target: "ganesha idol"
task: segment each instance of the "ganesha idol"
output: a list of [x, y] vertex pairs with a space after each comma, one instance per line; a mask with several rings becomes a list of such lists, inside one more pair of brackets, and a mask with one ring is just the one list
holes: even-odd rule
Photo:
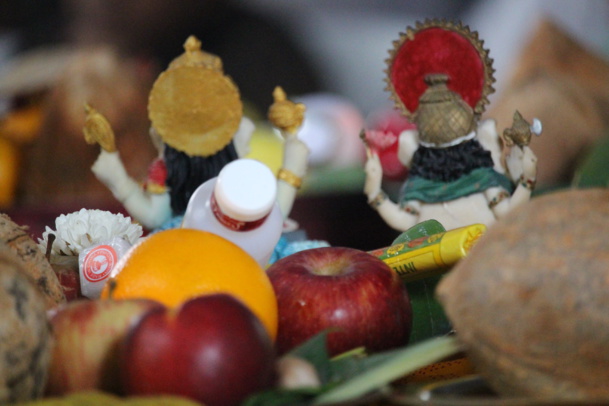
[[382, 188], [383, 171], [377, 153], [369, 148], [365, 167], [366, 179], [364, 190], [370, 204], [391, 228], [403, 231], [423, 221], [431, 219], [438, 220], [447, 230], [477, 223], [489, 226], [508, 212], [528, 201], [534, 188], [537, 171], [537, 158], [528, 146], [533, 134], [541, 134], [541, 124], [535, 118], [530, 125], [517, 111], [514, 115], [514, 124], [500, 136], [492, 119], [480, 120], [488, 101], [488, 96], [494, 91], [492, 62], [477, 35], [461, 24], [435, 20], [421, 23], [401, 34], [389, 56], [386, 81], [396, 106], [417, 128], [401, 132], [399, 139], [398, 158], [408, 169], [408, 176], [400, 191], [399, 202], [392, 202]]

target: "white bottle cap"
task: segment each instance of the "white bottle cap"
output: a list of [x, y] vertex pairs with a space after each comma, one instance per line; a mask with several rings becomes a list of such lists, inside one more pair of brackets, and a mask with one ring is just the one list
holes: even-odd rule
[[227, 216], [240, 221], [256, 221], [267, 215], [271, 210], [276, 200], [277, 186], [277, 181], [271, 170], [261, 162], [251, 159], [238, 159], [224, 166], [218, 176], [214, 191], [214, 195], [219, 208]]

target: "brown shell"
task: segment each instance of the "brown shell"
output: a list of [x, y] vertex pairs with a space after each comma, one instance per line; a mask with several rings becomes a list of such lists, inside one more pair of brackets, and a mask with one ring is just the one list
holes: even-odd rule
[[14, 223], [8, 215], [4, 214], [0, 214], [0, 241], [6, 244], [20, 259], [23, 263], [23, 268], [26, 274], [32, 278], [44, 296], [47, 310], [67, 301], [66, 300], [61, 284], [50, 263], [34, 241], [28, 234], [24, 228]]
[[50, 326], [46, 314], [45, 298], [40, 291], [26, 274], [23, 263], [6, 244], [0, 242], [0, 404], [19, 401], [25, 401], [42, 396], [47, 377], [51, 354], [52, 338]]
[[609, 237], [609, 190], [603, 189], [561, 191], [535, 198], [527, 205], [511, 213], [490, 228], [468, 255], [440, 283], [437, 294], [475, 366], [495, 390], [504, 395], [588, 399], [598, 397], [609, 399], [609, 350]]

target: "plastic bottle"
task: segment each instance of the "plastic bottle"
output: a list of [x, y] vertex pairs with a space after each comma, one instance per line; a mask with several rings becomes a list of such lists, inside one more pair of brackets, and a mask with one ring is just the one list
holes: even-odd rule
[[79, 255], [79, 263], [80, 283], [82, 295], [90, 299], [96, 299], [100, 297], [103, 288], [111, 274], [112, 270], [120, 258], [124, 256], [132, 245], [127, 241], [120, 237], [114, 237], [109, 240], [99, 243], [83, 249]]
[[183, 220], [182, 227], [209, 231], [235, 243], [248, 253], [263, 267], [267, 266], [274, 248], [281, 236], [283, 225], [283, 217], [276, 201], [277, 189], [277, 181], [271, 170], [261, 162], [251, 159], [238, 159], [224, 166], [217, 177], [207, 181], [197, 188], [190, 199]]

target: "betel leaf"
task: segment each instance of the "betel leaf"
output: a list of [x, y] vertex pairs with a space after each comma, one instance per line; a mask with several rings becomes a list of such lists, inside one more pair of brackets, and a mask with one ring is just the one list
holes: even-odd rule
[[336, 356], [332, 358], [329, 357], [326, 346], [328, 334], [332, 333], [332, 329], [328, 329], [316, 335], [298, 347], [290, 351], [290, 355], [296, 356], [306, 360], [312, 364], [316, 370], [323, 386], [330, 386], [334, 384], [342, 382], [358, 373], [362, 372], [370, 361], [363, 347], [359, 347]]
[[360, 348], [328, 360], [325, 341], [328, 333], [327, 331], [317, 335], [289, 354], [299, 356], [313, 363], [319, 375], [327, 378], [319, 388], [285, 389], [273, 389], [255, 394], [247, 399], [242, 406], [287, 406], [319, 404], [325, 404], [355, 400], [386, 387], [391, 382], [412, 372], [461, 351], [454, 337], [439, 337], [418, 344], [366, 356]]
[[430, 338], [448, 334], [452, 330], [452, 326], [446, 315], [442, 306], [435, 296], [435, 290], [443, 275], [436, 275], [427, 278], [407, 283], [406, 285], [409, 295], [413, 313], [412, 326], [409, 342], [413, 344], [423, 341]]
[[367, 370], [368, 369], [380, 364], [386, 360], [392, 358], [397, 350], [392, 350], [367, 356], [362, 352], [344, 357], [338, 357], [333, 359], [331, 364], [333, 380], [334, 383], [341, 383]]
[[392, 351], [390, 355], [380, 353], [378, 362], [374, 362], [372, 355], [368, 361], [370, 365], [361, 372], [339, 384], [318, 395], [313, 402], [314, 405], [324, 405], [349, 401], [357, 399], [371, 392], [382, 388], [401, 377], [433, 363], [460, 352], [460, 347], [455, 337], [444, 336], [430, 339], [415, 345]]
[[319, 394], [321, 390], [317, 388], [304, 388], [302, 389], [290, 389], [292, 390], [275, 389], [257, 393], [247, 399], [241, 406], [303, 406], [310, 405], [315, 396]]
[[327, 350], [327, 337], [331, 330], [324, 330], [290, 351], [289, 355], [301, 358], [312, 364], [320, 378], [321, 386], [314, 388], [307, 388], [287, 390], [279, 388], [269, 390], [252, 395], [244, 402], [242, 406], [289, 406], [310, 404], [315, 397], [330, 387], [334, 383], [342, 381], [338, 376], [338, 372], [333, 365]]
[[328, 383], [331, 379], [331, 362], [330, 357], [328, 354], [326, 343], [327, 343], [327, 337], [331, 330], [326, 330], [319, 333], [299, 346], [290, 351], [290, 355], [296, 356], [306, 360], [312, 364], [316, 370], [322, 383], [322, 385]]
[[[410, 343], [414, 344], [430, 338], [447, 334], [452, 329], [449, 321], [441, 305], [435, 297], [435, 289], [443, 275], [436, 275], [423, 279], [409, 282], [406, 284], [410, 299], [413, 315], [413, 323], [410, 338]], [[446, 232], [445, 228], [441, 223], [436, 220], [431, 219], [419, 223], [402, 233], [393, 241], [393, 245], [401, 243], [407, 243], [416, 239]]]
[[572, 183], [572, 186], [580, 188], [595, 187], [609, 187], [609, 136], [605, 136], [597, 141], [577, 167]]

